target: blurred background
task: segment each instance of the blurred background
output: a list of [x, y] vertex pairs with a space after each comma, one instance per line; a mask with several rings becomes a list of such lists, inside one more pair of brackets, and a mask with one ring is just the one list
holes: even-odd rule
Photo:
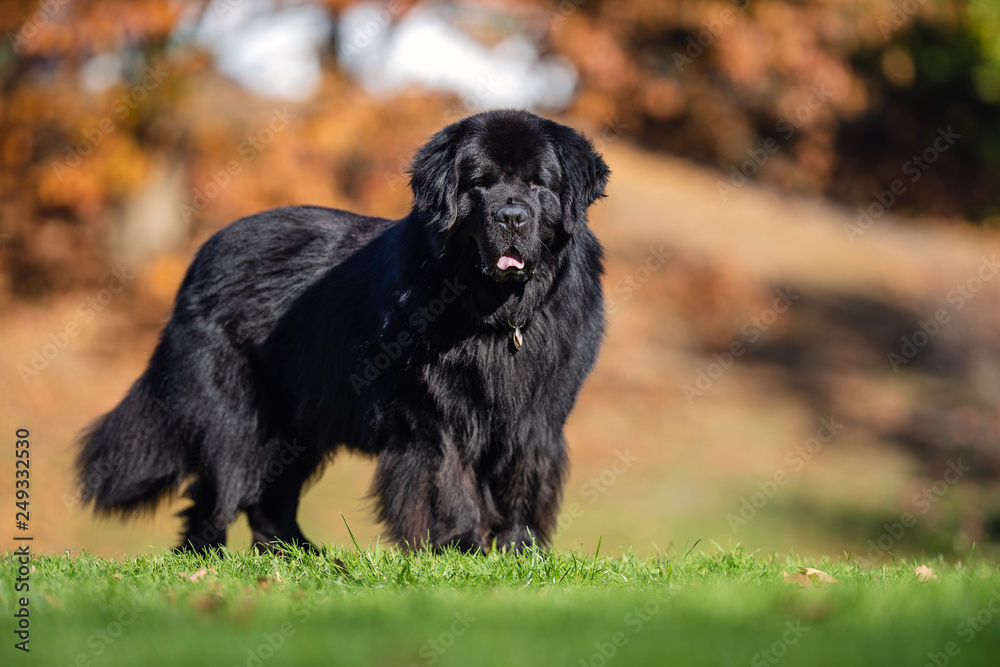
[[[240, 216], [278, 205], [311, 203], [401, 218], [410, 202], [406, 170], [416, 148], [438, 128], [477, 110], [500, 106], [526, 107], [581, 129], [592, 138], [614, 171], [608, 197], [592, 209], [591, 224], [607, 248], [608, 340], [567, 427], [573, 465], [555, 547], [673, 553], [738, 542], [765, 552], [846, 555], [866, 564], [921, 552], [961, 561], [974, 552], [997, 555], [1000, 541], [1000, 262], [1000, 3], [991, 0], [727, 1], [560, 0], [450, 3], [244, 0], [4, 1], [0, 11], [0, 423], [8, 467], [0, 475], [0, 498], [12, 499], [14, 429], [32, 433], [32, 528], [37, 549], [115, 556], [174, 545], [182, 500], [128, 525], [95, 520], [76, 503], [71, 466], [75, 434], [117, 403], [144, 368], [194, 250], [214, 231]], [[363, 544], [379, 538], [366, 496], [373, 463], [342, 453], [304, 498], [300, 523], [315, 542], [348, 544], [342, 512]], [[242, 518], [231, 533], [234, 547], [249, 544]]]

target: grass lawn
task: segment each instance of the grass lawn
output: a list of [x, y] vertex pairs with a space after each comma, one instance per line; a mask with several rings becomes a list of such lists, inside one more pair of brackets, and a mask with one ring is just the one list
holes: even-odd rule
[[[1000, 662], [1000, 573], [992, 564], [952, 565], [928, 561], [938, 579], [918, 582], [912, 561], [870, 570], [845, 562], [804, 562], [795, 556], [768, 558], [736, 549], [645, 558], [531, 550], [518, 555], [404, 554], [392, 548], [361, 552], [330, 548], [319, 556], [291, 549], [285, 557], [233, 551], [206, 557], [163, 553], [115, 561], [87, 555], [39, 556], [30, 573], [30, 654], [17, 651], [11, 629], [18, 602], [14, 590], [19, 564], [9, 553], [0, 559], [4, 575], [0, 591], [6, 626], [0, 664], [145, 666], [160, 664], [244, 666], [319, 664], [324, 665], [643, 665], [995, 665]], [[783, 572], [796, 573], [800, 566], [819, 568], [840, 582], [806, 587], [786, 582]]]

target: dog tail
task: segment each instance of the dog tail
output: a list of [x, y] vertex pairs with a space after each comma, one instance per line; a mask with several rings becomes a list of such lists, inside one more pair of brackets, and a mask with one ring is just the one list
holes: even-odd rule
[[100, 418], [81, 434], [77, 470], [83, 504], [92, 503], [97, 514], [116, 514], [125, 517], [147, 510], [152, 511], [160, 501], [177, 490], [187, 473], [183, 444], [171, 436], [180, 430], [170, 426], [171, 416], [166, 404], [155, 395], [149, 369], [131, 388], [123, 400], [114, 410]]

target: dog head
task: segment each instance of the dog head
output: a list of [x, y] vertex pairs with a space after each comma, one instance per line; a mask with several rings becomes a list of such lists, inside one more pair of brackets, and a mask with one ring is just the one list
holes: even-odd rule
[[411, 184], [419, 217], [431, 226], [438, 252], [457, 244], [478, 263], [482, 273], [495, 281], [529, 282], [559, 236], [573, 235], [586, 221], [586, 210], [597, 199], [603, 196], [610, 170], [590, 143], [574, 130], [524, 111], [502, 110], [477, 113], [436, 133], [416, 155], [411, 171]]

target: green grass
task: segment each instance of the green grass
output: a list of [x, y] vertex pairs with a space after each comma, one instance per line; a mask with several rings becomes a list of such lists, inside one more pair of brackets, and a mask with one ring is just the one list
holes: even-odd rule
[[[912, 562], [870, 570], [845, 562], [804, 562], [795, 557], [765, 558], [738, 548], [647, 559], [531, 550], [517, 555], [409, 554], [378, 548], [364, 552], [330, 549], [318, 556], [289, 548], [287, 557], [230, 552], [204, 557], [168, 553], [111, 561], [85, 554], [37, 557], [30, 575], [31, 652], [27, 656], [13, 649], [13, 634], [2, 632], [1, 663], [67, 665], [138, 665], [173, 664], [260, 667], [267, 665], [611, 665], [927, 665], [969, 665], [993, 665], [1000, 650], [1000, 572], [986, 562], [963, 566], [931, 562], [938, 580], [918, 583]], [[8, 555], [0, 559], [0, 596], [7, 629], [11, 627], [17, 562]], [[801, 565], [820, 568], [840, 580], [839, 584], [801, 588], [782, 579]], [[190, 576], [202, 567], [209, 572], [193, 582]]]

